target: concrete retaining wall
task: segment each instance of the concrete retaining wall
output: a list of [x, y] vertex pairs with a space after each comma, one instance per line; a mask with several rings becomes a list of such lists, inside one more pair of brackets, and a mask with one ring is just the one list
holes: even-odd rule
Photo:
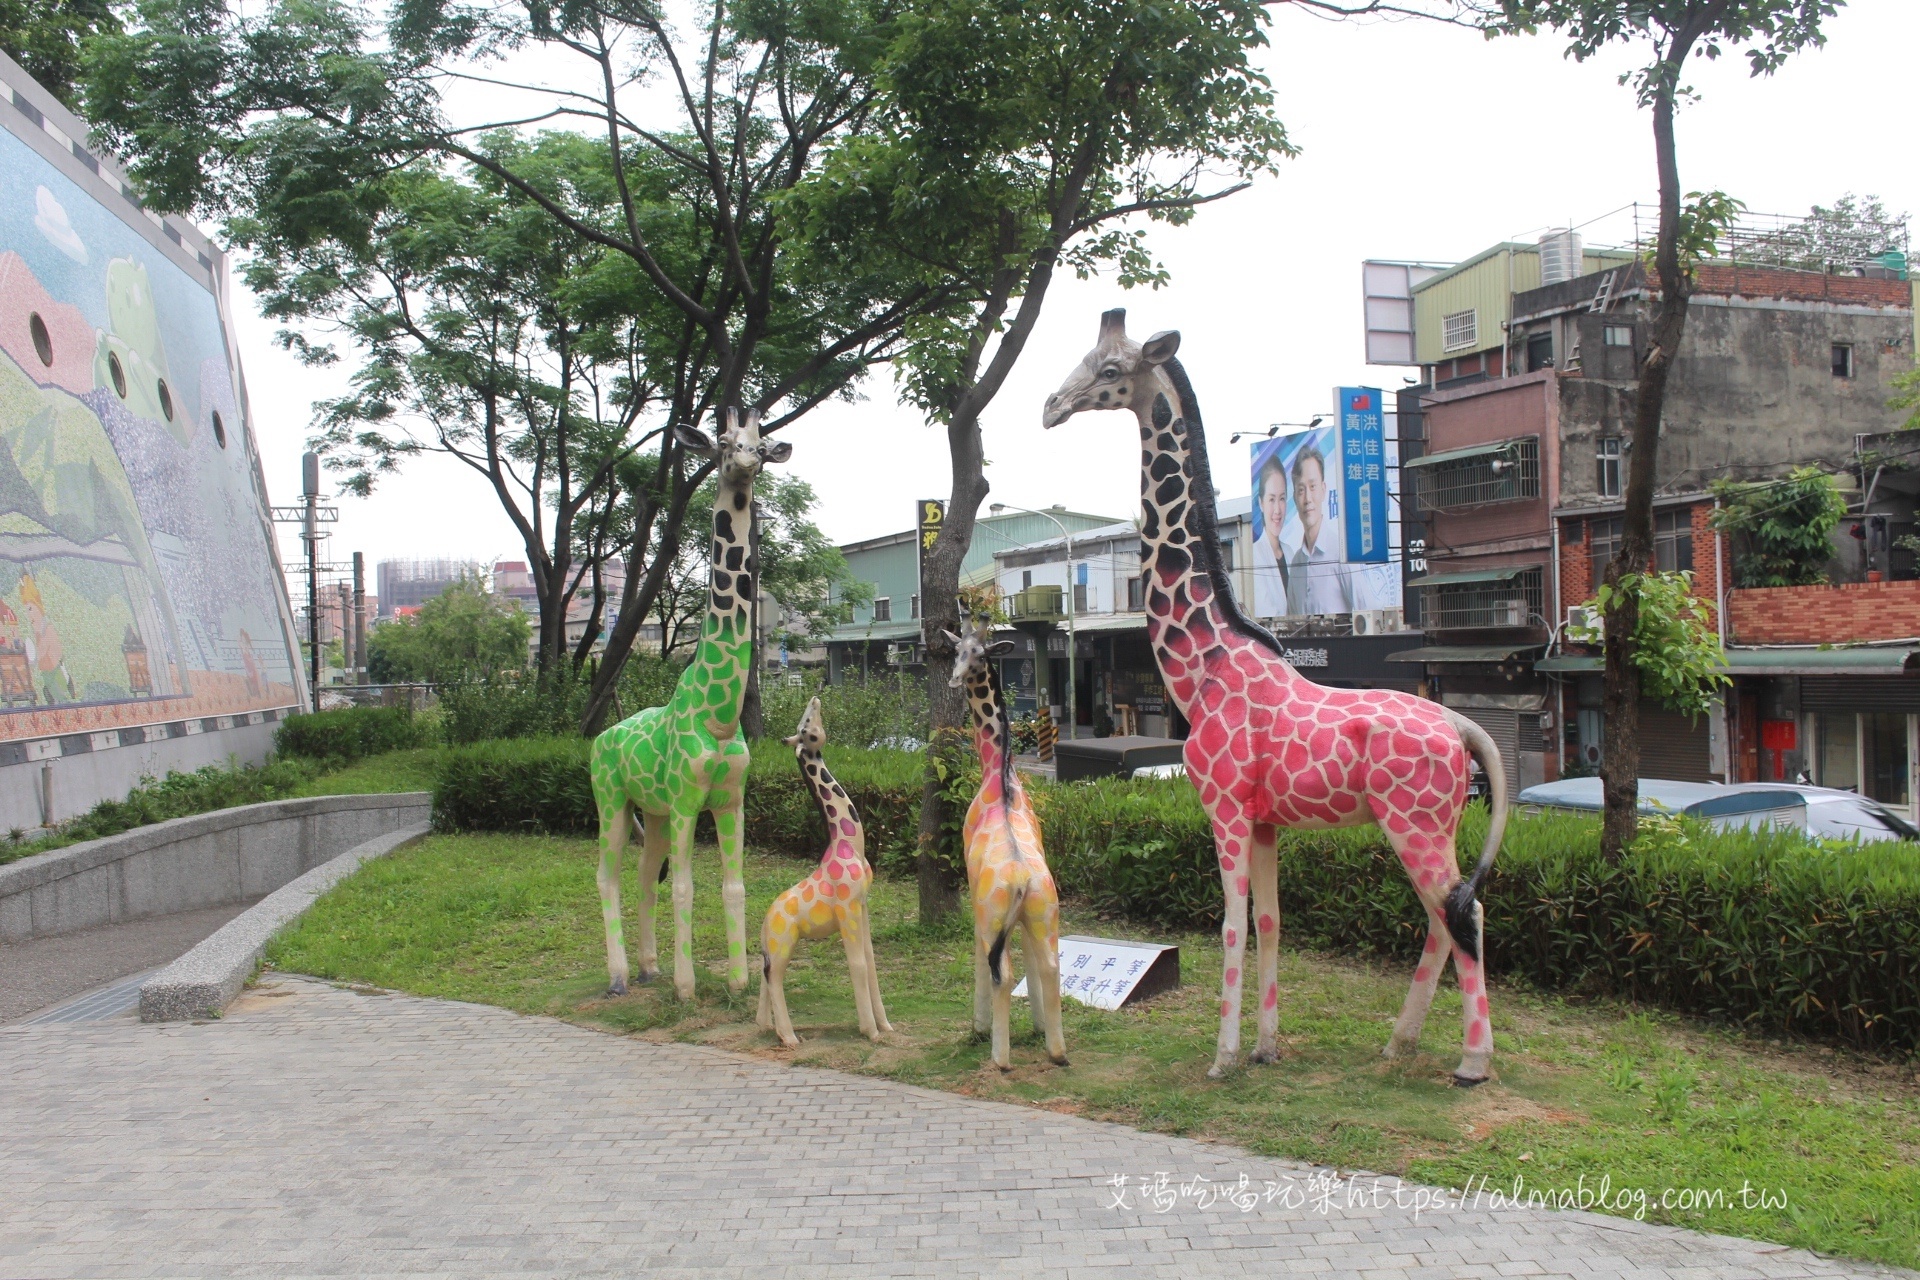
[[429, 792], [321, 797], [270, 802], [186, 817], [45, 853], [0, 868], [0, 945], [119, 922], [261, 897], [342, 853], [377, 837], [428, 823], [432, 809]]

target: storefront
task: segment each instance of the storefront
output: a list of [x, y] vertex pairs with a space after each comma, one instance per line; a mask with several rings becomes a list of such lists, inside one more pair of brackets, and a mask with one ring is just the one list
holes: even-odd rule
[[1505, 643], [1492, 645], [1439, 645], [1406, 648], [1390, 655], [1385, 661], [1422, 674], [1421, 692], [1478, 724], [1496, 744], [1506, 771], [1509, 793], [1561, 776], [1552, 738], [1560, 719], [1552, 700], [1553, 684], [1535, 671], [1535, 658], [1543, 645]]

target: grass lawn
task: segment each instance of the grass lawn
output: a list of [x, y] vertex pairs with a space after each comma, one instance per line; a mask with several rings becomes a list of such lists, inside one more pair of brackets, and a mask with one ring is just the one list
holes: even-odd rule
[[293, 794], [299, 797], [419, 791], [432, 790], [439, 760], [446, 750], [439, 746], [386, 753], [357, 761], [320, 776], [298, 788]]
[[[1185, 986], [1134, 1008], [1108, 1014], [1065, 1001], [1069, 1067], [1052, 1067], [1016, 1001], [1014, 1071], [1003, 1076], [971, 1033], [971, 939], [969, 926], [920, 927], [911, 883], [880, 880], [874, 887], [875, 949], [893, 1034], [876, 1046], [859, 1037], [840, 945], [805, 944], [788, 974], [788, 1000], [803, 1045], [789, 1053], [753, 1024], [758, 982], [737, 998], [726, 992], [717, 854], [705, 847], [696, 855], [698, 998], [683, 1007], [666, 980], [608, 1000], [591, 842], [540, 837], [438, 836], [366, 867], [327, 896], [268, 952], [277, 969], [562, 1017], [652, 1039], [689, 1041], [1240, 1145], [1263, 1154], [1400, 1174], [1431, 1183], [1558, 1191], [1610, 1177], [1614, 1193], [1647, 1191], [1646, 1219], [1905, 1265], [1920, 1266], [1920, 1077], [1912, 1066], [1760, 1039], [1612, 1004], [1586, 1004], [1495, 986], [1496, 1081], [1471, 1091], [1449, 1087], [1460, 1036], [1458, 993], [1442, 987], [1418, 1058], [1389, 1064], [1378, 1056], [1411, 975], [1405, 969], [1288, 950], [1281, 963], [1283, 1062], [1209, 1082], [1222, 956], [1216, 936], [1172, 935], [1094, 919], [1066, 904], [1066, 930], [1178, 942]], [[748, 854], [749, 936], [771, 899], [810, 869], [798, 859]], [[1662, 1207], [1662, 1192], [1725, 1188], [1727, 1203], [1689, 1209]], [[1742, 1183], [1785, 1203], [1742, 1205]], [[662, 951], [671, 972], [671, 927], [662, 893]], [[630, 920], [636, 900], [630, 863], [624, 897]]]

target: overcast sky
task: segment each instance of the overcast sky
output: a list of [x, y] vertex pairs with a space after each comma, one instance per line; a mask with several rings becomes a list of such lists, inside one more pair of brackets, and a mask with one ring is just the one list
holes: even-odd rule
[[[1634, 61], [1623, 49], [1582, 66], [1565, 59], [1555, 36], [1495, 40], [1419, 22], [1336, 24], [1279, 8], [1264, 59], [1282, 118], [1302, 154], [1252, 189], [1201, 212], [1188, 228], [1156, 228], [1153, 243], [1174, 277], [1161, 291], [1124, 290], [1109, 281], [1057, 281], [1022, 360], [983, 420], [993, 501], [1132, 516], [1139, 488], [1129, 419], [1087, 414], [1050, 433], [1037, 425], [1042, 401], [1092, 344], [1100, 311], [1125, 305], [1133, 335], [1176, 328], [1207, 427], [1221, 494], [1246, 494], [1245, 443], [1228, 448], [1230, 432], [1325, 412], [1337, 385], [1397, 386], [1414, 371], [1363, 363], [1360, 262], [1369, 257], [1452, 263], [1505, 238], [1532, 238], [1549, 225], [1585, 222], [1655, 192], [1650, 125], [1616, 77]], [[1750, 80], [1742, 58], [1695, 64], [1691, 81], [1702, 97], [1679, 117], [1679, 157], [1686, 189], [1722, 188], [1758, 212], [1797, 214], [1849, 192], [1880, 195], [1893, 212], [1920, 210], [1920, 143], [1911, 120], [1912, 51], [1920, 46], [1920, 5], [1908, 0], [1854, 0], [1830, 26], [1829, 43], [1769, 79]], [[794, 446], [790, 468], [819, 492], [818, 523], [839, 542], [908, 528], [915, 498], [949, 493], [944, 435], [897, 402], [884, 369], [867, 382], [861, 404], [820, 407], [786, 434]], [[455, 462], [429, 457], [363, 499], [345, 497], [328, 556], [521, 558], [516, 534], [478, 478]], [[272, 499], [295, 501], [313, 399], [334, 392], [341, 375], [306, 370], [280, 349], [236, 281], [236, 324]]]

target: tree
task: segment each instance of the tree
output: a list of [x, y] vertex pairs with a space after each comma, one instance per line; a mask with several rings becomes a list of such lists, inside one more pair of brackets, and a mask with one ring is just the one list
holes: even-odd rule
[[449, 586], [438, 596], [424, 603], [416, 615], [385, 621], [373, 629], [368, 639], [370, 676], [375, 682], [416, 681], [444, 683], [487, 678], [526, 667], [530, 625], [518, 606], [486, 591], [478, 579], [468, 578]]
[[[1707, 602], [1694, 593], [1691, 571], [1638, 573], [1601, 586], [1595, 598], [1586, 604], [1591, 615], [1604, 615], [1616, 591], [1634, 592], [1637, 623], [1634, 657], [1644, 695], [1672, 710], [1695, 718], [1709, 712], [1717, 692], [1730, 684], [1727, 660]], [[1597, 631], [1571, 632], [1568, 638], [1583, 643], [1605, 643], [1602, 635]]]
[[77, 82], [83, 65], [82, 43], [91, 36], [121, 29], [111, 0], [0, 0], [0, 47], [51, 93], [70, 107], [78, 103]]
[[1534, 33], [1546, 25], [1569, 37], [1568, 56], [1584, 62], [1615, 42], [1647, 45], [1651, 60], [1622, 79], [1634, 87], [1639, 105], [1651, 111], [1660, 211], [1651, 273], [1658, 292], [1652, 305], [1650, 338], [1638, 369], [1621, 547], [1606, 569], [1605, 582], [1611, 589], [1604, 617], [1603, 854], [1616, 861], [1636, 835], [1641, 678], [1636, 656], [1639, 593], [1624, 584], [1648, 572], [1653, 538], [1652, 515], [1660, 425], [1668, 379], [1684, 332], [1696, 261], [1707, 255], [1740, 206], [1719, 193], [1694, 193], [1683, 202], [1674, 125], [1676, 107], [1693, 93], [1683, 80], [1687, 61], [1696, 51], [1713, 60], [1728, 46], [1744, 46], [1754, 76], [1772, 73], [1795, 51], [1825, 42], [1821, 27], [1844, 0], [1483, 0], [1471, 0], [1492, 33]]
[[[883, 8], [810, 0], [707, 1], [673, 27], [658, 7], [615, 0], [515, 0], [481, 8], [423, 0], [391, 6], [383, 22], [342, 0], [278, 0], [248, 11], [206, 0], [138, 0], [127, 31], [89, 43], [88, 114], [125, 155], [152, 206], [271, 220], [293, 241], [366, 242], [386, 174], [414, 163], [469, 165], [537, 206], [559, 228], [606, 253], [593, 272], [614, 315], [649, 316], [645, 366], [657, 393], [658, 462], [623, 500], [638, 507], [631, 544], [617, 548], [631, 568], [587, 702], [584, 729], [595, 731], [612, 703], [620, 669], [678, 553], [686, 506], [711, 467], [685, 455], [666, 424], [695, 425], [730, 404], [760, 406], [768, 435], [850, 386], [871, 364], [891, 358], [908, 323], [948, 304], [942, 282], [884, 261], [861, 273], [797, 240], [780, 212], [784, 194], [816, 170], [825, 152], [866, 130], [875, 114], [874, 56], [892, 16]], [[590, 190], [548, 184], [531, 154], [488, 144], [495, 127], [520, 130], [542, 122], [575, 129], [598, 150], [608, 185]], [[492, 120], [456, 119], [445, 97], [449, 86], [484, 89]]]
[[1743, 588], [1786, 587], [1824, 583], [1835, 551], [1829, 537], [1847, 512], [1847, 503], [1834, 477], [1812, 467], [1799, 467], [1782, 479], [1762, 482], [1716, 481], [1711, 487], [1719, 503], [1712, 517], [1713, 526], [1733, 538], [1735, 586]]
[[806, 244], [856, 274], [921, 275], [929, 288], [946, 287], [964, 304], [912, 321], [897, 373], [905, 397], [946, 430], [953, 478], [947, 514], [927, 562], [922, 594], [933, 734], [919, 827], [920, 918], [935, 920], [957, 904], [958, 869], [940, 849], [942, 832], [954, 826], [944, 783], [947, 756], [964, 740], [965, 697], [947, 686], [954, 652], [944, 633], [959, 631], [958, 577], [987, 487], [979, 421], [1023, 352], [1057, 270], [1115, 269], [1123, 285], [1160, 284], [1167, 275], [1149, 252], [1133, 216], [1184, 225], [1197, 206], [1233, 193], [1292, 151], [1252, 54], [1265, 43], [1263, 7], [1239, 0], [1170, 4], [1120, 0], [1104, 4], [931, 0], [905, 7], [878, 59], [875, 127], [838, 147], [818, 174], [797, 185], [788, 200]]

